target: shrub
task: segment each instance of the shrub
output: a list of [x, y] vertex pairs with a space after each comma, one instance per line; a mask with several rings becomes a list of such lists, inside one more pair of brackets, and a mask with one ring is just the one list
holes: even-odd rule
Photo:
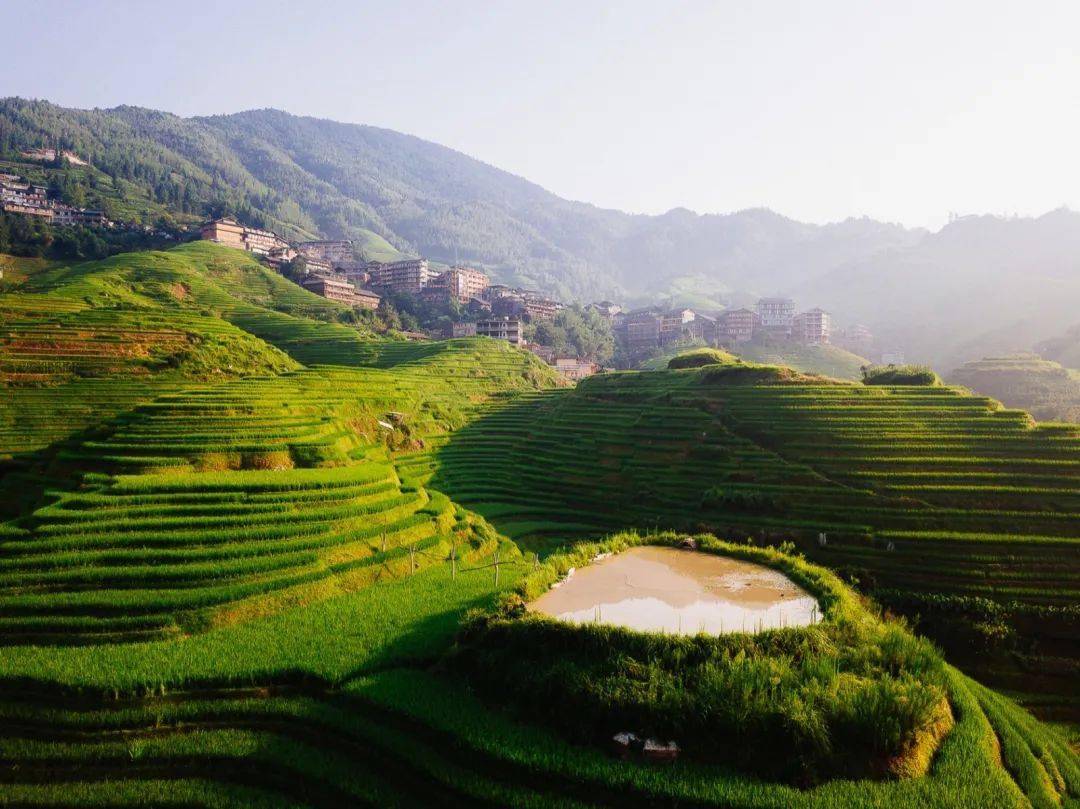
[[942, 382], [941, 378], [929, 367], [917, 365], [890, 365], [886, 366], [868, 366], [863, 368], [863, 383], [869, 385], [912, 385], [932, 387], [940, 386]]
[[733, 355], [725, 351], [711, 348], [700, 348], [677, 355], [668, 362], [668, 369], [681, 369], [702, 367], [708, 365], [736, 363], [740, 361]]

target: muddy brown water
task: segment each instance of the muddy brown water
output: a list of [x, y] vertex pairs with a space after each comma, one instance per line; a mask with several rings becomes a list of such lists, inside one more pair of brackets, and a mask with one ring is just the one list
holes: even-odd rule
[[655, 546], [640, 546], [594, 562], [577, 571], [530, 604], [529, 609], [574, 623], [596, 623], [671, 634], [754, 632], [772, 628], [806, 626], [822, 620], [821, 610], [815, 598], [779, 571], [753, 563], [702, 552]]

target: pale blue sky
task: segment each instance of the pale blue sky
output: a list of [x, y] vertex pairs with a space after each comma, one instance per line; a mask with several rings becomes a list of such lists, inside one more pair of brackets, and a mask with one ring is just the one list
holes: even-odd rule
[[389, 127], [442, 143], [534, 181], [561, 195], [627, 211], [657, 213], [679, 205], [701, 212], [725, 212], [762, 204], [799, 219], [822, 222], [863, 214], [913, 225], [940, 226], [950, 211], [1035, 214], [1064, 204], [1080, 209], [1080, 1], [1023, 0], [821, 0], [802, 2], [692, 2], [557, 0], [522, 2], [294, 2], [232, 0], [226, 3], [0, 0], [5, 55], [0, 94], [44, 98], [72, 107], [143, 105], [191, 116], [270, 106], [296, 113]]

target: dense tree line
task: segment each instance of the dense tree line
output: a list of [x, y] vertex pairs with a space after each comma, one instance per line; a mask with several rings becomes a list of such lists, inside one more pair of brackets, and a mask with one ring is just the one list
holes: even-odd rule
[[185, 235], [168, 229], [165, 223], [158, 223], [158, 227], [148, 232], [141, 230], [114, 230], [80, 227], [57, 227], [40, 218], [13, 214], [0, 213], [0, 252], [19, 256], [79, 260], [100, 259], [117, 253], [135, 250], [156, 249], [177, 243]]
[[535, 322], [526, 328], [526, 338], [542, 345], [552, 347], [557, 356], [567, 356], [607, 365], [615, 353], [615, 340], [610, 323], [595, 311], [574, 305], [557, 312], [553, 320]]

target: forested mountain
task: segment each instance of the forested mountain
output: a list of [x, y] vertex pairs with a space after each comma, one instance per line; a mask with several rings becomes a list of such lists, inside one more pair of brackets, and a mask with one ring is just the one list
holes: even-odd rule
[[0, 99], [0, 159], [13, 159], [23, 147], [62, 145], [89, 159], [100, 178], [141, 204], [148, 217], [165, 210], [183, 222], [226, 211], [294, 237], [348, 237], [360, 241], [373, 256], [400, 251], [446, 262], [458, 260], [483, 267], [500, 281], [542, 288], [566, 299], [614, 298], [632, 304], [670, 298], [699, 306], [749, 302], [759, 294], [794, 294], [801, 305], [830, 308], [839, 323], [863, 322], [911, 359], [951, 368], [969, 359], [1026, 349], [1073, 326], [1080, 295], [1080, 214], [1058, 210], [1037, 219], [964, 218], [933, 234], [864, 218], [820, 226], [797, 222], [766, 209], [701, 215], [679, 208], [658, 216], [634, 215], [562, 199], [530, 182], [448, 148], [390, 130], [296, 116], [272, 109], [193, 119], [130, 106], [106, 110], [72, 110], [39, 101]]

